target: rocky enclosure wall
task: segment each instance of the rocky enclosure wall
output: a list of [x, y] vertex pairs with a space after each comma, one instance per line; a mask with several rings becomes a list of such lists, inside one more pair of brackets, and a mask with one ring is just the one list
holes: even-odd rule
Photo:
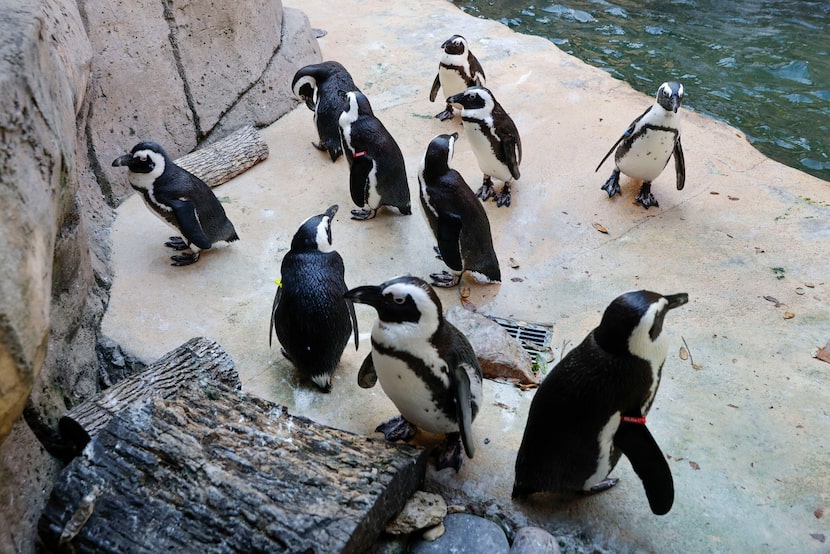
[[125, 176], [111, 167], [111, 161], [141, 140], [156, 140], [175, 158], [248, 124], [264, 127], [295, 106], [289, 83], [297, 67], [320, 61], [320, 52], [305, 15], [296, 10], [282, 8], [281, 0], [241, 0], [237, 2], [166, 0], [0, 0], [0, 181], [0, 376], [0, 552], [33, 550], [35, 523], [61, 463], [62, 450], [56, 429], [58, 418], [74, 405], [133, 370], [114, 344], [98, 344], [97, 331], [109, 297], [108, 234], [114, 207], [130, 193]]

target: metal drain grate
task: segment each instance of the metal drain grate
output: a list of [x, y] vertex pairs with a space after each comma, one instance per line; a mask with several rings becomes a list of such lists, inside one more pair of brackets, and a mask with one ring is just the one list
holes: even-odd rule
[[525, 350], [533, 356], [538, 352], [549, 350], [552, 338], [552, 327], [529, 323], [508, 319], [491, 316], [487, 316], [493, 321], [497, 323], [501, 326], [514, 338], [518, 339], [522, 344]]

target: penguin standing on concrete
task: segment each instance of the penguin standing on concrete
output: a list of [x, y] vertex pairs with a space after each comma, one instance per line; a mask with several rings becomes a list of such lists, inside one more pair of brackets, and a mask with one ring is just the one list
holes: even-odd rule
[[129, 170], [128, 179], [131, 186], [142, 195], [143, 200], [150, 210], [183, 235], [171, 237], [164, 245], [181, 252], [171, 257], [174, 266], [189, 265], [199, 260], [200, 251], [209, 249], [218, 242], [232, 242], [239, 239], [234, 227], [211, 188], [199, 178], [175, 164], [161, 146], [154, 142], [146, 141], [136, 144], [129, 154], [122, 155], [112, 162], [112, 166], [126, 166]]
[[378, 318], [371, 332], [372, 350], [359, 369], [358, 382], [362, 388], [371, 388], [379, 380], [384, 391], [402, 414], [376, 427], [390, 441], [413, 439], [417, 428], [433, 433], [446, 434], [446, 442], [435, 466], [439, 469], [453, 467], [457, 472], [462, 464], [462, 446], [468, 457], [473, 458], [475, 447], [472, 432], [472, 423], [482, 403], [482, 371], [469, 341], [458, 329], [444, 319], [440, 300], [428, 283], [416, 277], [401, 276], [377, 286], [362, 286], [349, 291], [345, 297], [371, 306], [377, 310]]
[[[480, 168], [484, 174], [483, 183], [476, 195], [483, 201], [493, 197], [498, 207], [509, 206], [511, 201], [510, 182], [520, 178], [519, 166], [521, 162], [522, 150], [520, 137], [514, 122], [487, 88], [479, 86], [473, 86], [460, 93], [447, 98], [447, 105], [458, 104], [462, 106], [461, 116], [464, 130], [473, 150]], [[491, 176], [505, 182], [499, 193], [494, 192]]]
[[292, 90], [295, 95], [305, 102], [308, 108], [313, 111], [319, 138], [319, 143], [312, 142], [313, 146], [321, 151], [328, 152], [333, 163], [337, 160], [342, 153], [340, 134], [338, 122], [340, 114], [349, 106], [343, 96], [345, 92], [359, 90], [353, 81], [352, 77], [343, 65], [335, 61], [327, 61], [321, 63], [304, 66], [295, 73], [292, 83]]
[[[440, 46], [444, 52], [439, 64], [439, 69], [432, 86], [430, 93], [430, 101], [434, 102], [439, 89], [443, 89], [445, 99], [449, 97], [462, 92], [470, 86], [485, 86], [485, 75], [481, 64], [469, 49], [466, 39], [460, 35], [453, 35]], [[435, 116], [442, 121], [453, 118], [456, 111], [454, 105], [448, 104], [445, 110]]]
[[607, 477], [616, 464], [621, 454], [625, 454], [642, 482], [653, 514], [663, 515], [671, 509], [674, 497], [673, 479], [665, 457], [645, 425], [645, 417], [652, 405], [659, 383], [668, 348], [667, 339], [662, 332], [665, 315], [670, 310], [688, 302], [686, 293], [663, 296], [653, 292], [641, 290], [620, 295], [606, 309], [600, 324], [550, 371], [533, 398], [515, 466], [514, 499], [538, 492], [575, 492], [592, 493], [608, 490], [619, 480]]
[[352, 210], [352, 219], [363, 220], [374, 218], [380, 206], [394, 207], [403, 215], [411, 215], [410, 195], [403, 155], [398, 145], [379, 119], [375, 117], [369, 102], [365, 95], [358, 91], [351, 91], [346, 94], [347, 109], [340, 115], [339, 123], [343, 146], [350, 168], [350, 190], [353, 201], [362, 209]]
[[655, 103], [629, 125], [626, 131], [611, 148], [596, 168], [595, 173], [614, 151], [615, 167], [611, 175], [601, 188], [611, 197], [620, 192], [619, 176], [621, 172], [643, 182], [635, 201], [647, 209], [658, 204], [651, 191], [651, 184], [663, 171], [673, 154], [675, 161], [676, 183], [677, 190], [683, 190], [685, 182], [685, 162], [681, 144], [680, 117], [677, 112], [681, 105], [684, 93], [682, 84], [675, 82], [666, 82], [661, 85], [658, 91]]
[[280, 282], [272, 305], [269, 346], [275, 331], [282, 348], [282, 354], [296, 366], [301, 373], [308, 377], [324, 392], [330, 392], [332, 376], [353, 331], [356, 349], [359, 343], [357, 323], [353, 303], [343, 297], [348, 289], [344, 281], [344, 262], [332, 245], [331, 224], [339, 206], [333, 205], [324, 213], [311, 217], [303, 222], [293, 237], [290, 249], [282, 261]]
[[430, 227], [438, 243], [438, 251], [442, 260], [449, 266], [451, 272], [444, 271], [429, 275], [433, 280], [432, 286], [449, 287], [457, 285], [464, 270], [471, 273], [477, 280], [488, 283], [501, 282], [501, 275], [498, 261], [494, 250], [489, 222], [485, 210], [459, 172], [449, 167], [458, 133], [438, 135], [429, 143], [418, 174], [422, 207]]

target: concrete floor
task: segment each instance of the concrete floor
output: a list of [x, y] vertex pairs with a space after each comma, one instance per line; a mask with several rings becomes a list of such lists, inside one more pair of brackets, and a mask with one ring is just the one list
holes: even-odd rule
[[[593, 544], [612, 551], [735, 552], [830, 552], [830, 366], [811, 355], [830, 338], [830, 276], [827, 247], [830, 236], [830, 184], [764, 158], [738, 131], [683, 108], [683, 140], [687, 169], [686, 190], [675, 191], [672, 163], [652, 188], [661, 205], [647, 211], [631, 203], [639, 184], [623, 180], [623, 195], [610, 200], [599, 188], [612, 169], [609, 162], [596, 174], [593, 168], [630, 122], [653, 101], [541, 39], [519, 35], [499, 24], [467, 16], [443, 0], [398, 3], [341, 0], [335, 14], [327, 0], [306, 0], [300, 5], [315, 26], [328, 32], [320, 41], [325, 59], [337, 59], [349, 70], [405, 153], [415, 214], [405, 217], [383, 213], [369, 222], [351, 221], [346, 161], [332, 162], [309, 144], [317, 138], [310, 112], [302, 105], [263, 131], [270, 148], [270, 159], [215, 190], [242, 238], [237, 244], [205, 253], [196, 266], [172, 268], [163, 244], [169, 232], [135, 195], [121, 205], [112, 233], [115, 280], [102, 331], [134, 355], [151, 362], [196, 335], [218, 340], [236, 361], [245, 389], [322, 423], [364, 434], [397, 412], [379, 387], [365, 391], [356, 385], [357, 368], [369, 349], [368, 335], [376, 312], [358, 305], [361, 350], [346, 349], [329, 396], [298, 380], [294, 370], [267, 341], [270, 310], [281, 260], [299, 223], [336, 202], [341, 206], [333, 227], [334, 245], [345, 259], [347, 285], [377, 284], [400, 273], [426, 274], [443, 269], [417, 199], [417, 169], [428, 141], [437, 133], [460, 131], [454, 165], [475, 189], [482, 177], [459, 124], [431, 118], [444, 107], [427, 99], [444, 40], [456, 32], [466, 36], [488, 75], [488, 86], [516, 122], [523, 140], [524, 158], [510, 209], [486, 205], [502, 267], [502, 285], [472, 285], [471, 301], [484, 313], [553, 325], [556, 360], [596, 325], [605, 306], [622, 291], [643, 287], [663, 293], [689, 292], [690, 304], [670, 313], [666, 326], [673, 342], [648, 426], [670, 460], [676, 491], [675, 505], [667, 516], [652, 516], [639, 481], [624, 458], [615, 470], [621, 484], [607, 493], [565, 504], [543, 501], [521, 504], [511, 502], [512, 468], [533, 392], [486, 381], [486, 404], [474, 425], [478, 452], [459, 472], [429, 473], [427, 488], [443, 492], [450, 502], [485, 506], [517, 523], [536, 523], [556, 534], [584, 533]], [[438, 291], [446, 307], [459, 302], [458, 289]], [[695, 87], [686, 83], [686, 105], [694, 105]], [[678, 355], [685, 343], [692, 359]]]

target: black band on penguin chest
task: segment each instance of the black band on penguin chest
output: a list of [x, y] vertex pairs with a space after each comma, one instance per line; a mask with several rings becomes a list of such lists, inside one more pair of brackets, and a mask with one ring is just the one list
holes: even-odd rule
[[676, 128], [649, 124], [645, 124], [626, 141], [630, 144], [632, 143], [649, 132], [654, 131], [666, 132], [674, 135], [674, 141], [676, 141], [680, 131]]
[[146, 204], [151, 207], [154, 211], [175, 227], [178, 227], [178, 223], [171, 208], [165, 205], [162, 205], [151, 195], [149, 190], [133, 187], [143, 195]]
[[436, 376], [424, 360], [408, 352], [385, 346], [372, 339], [372, 346], [379, 354], [395, 358], [404, 362], [409, 369], [414, 372], [418, 379], [424, 382], [427, 388], [432, 393], [432, 402], [434, 406], [442, 411], [449, 419], [454, 420], [457, 418], [453, 400], [453, 396], [444, 384], [440, 378]]

